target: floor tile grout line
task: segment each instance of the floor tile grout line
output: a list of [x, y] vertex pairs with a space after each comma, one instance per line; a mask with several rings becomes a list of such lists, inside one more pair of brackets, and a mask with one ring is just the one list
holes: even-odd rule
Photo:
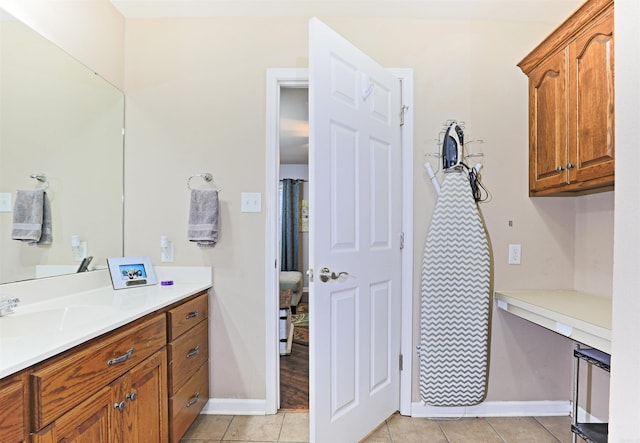
[[507, 443], [507, 441], [505, 439], [498, 431], [493, 425], [490, 421], [485, 418], [484, 419], [485, 421], [502, 441], [505, 443]]
[[236, 417], [236, 415], [232, 415], [231, 418], [227, 424], [227, 425], [224, 432], [223, 432], [221, 437], [219, 441], [221, 442], [225, 440], [226, 435], [230, 428], [232, 423]]
[[557, 436], [541, 422], [536, 418], [538, 417], [533, 416], [533, 418], [537, 423], [555, 439], [559, 442], [561, 443], [561, 441], [559, 437]]
[[450, 443], [449, 437], [447, 435], [441, 424], [441, 422], [440, 420], [436, 420], [436, 423], [447, 443]]
[[389, 419], [385, 419], [385, 427], [389, 441], [391, 442], [389, 443], [394, 443], [393, 440], [393, 438], [390, 427], [389, 426]]
[[282, 413], [283, 417], [278, 434], [276, 441], [277, 443], [281, 441], [280, 440], [282, 436], [282, 432], [284, 427], [284, 423], [286, 419], [288, 413], [286, 412]]

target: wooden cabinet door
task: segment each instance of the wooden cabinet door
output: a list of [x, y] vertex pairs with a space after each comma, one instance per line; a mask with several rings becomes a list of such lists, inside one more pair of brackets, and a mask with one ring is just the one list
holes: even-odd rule
[[113, 406], [110, 387], [105, 387], [65, 414], [36, 434], [32, 435], [32, 443], [109, 443], [113, 441], [111, 437], [111, 417]]
[[571, 80], [569, 117], [570, 115], [570, 162], [573, 167], [569, 169], [571, 182], [578, 181], [583, 182], [596, 179], [603, 181], [614, 182], [614, 33], [613, 9], [610, 9], [604, 16], [589, 27], [570, 45], [569, 57], [570, 61], [569, 73]]
[[530, 167], [529, 176], [529, 187], [531, 191], [538, 191], [563, 185], [567, 182], [567, 175], [566, 171], [568, 134], [567, 128], [566, 51], [560, 51], [542, 63], [529, 75], [529, 163]]
[[166, 350], [163, 349], [135, 367], [112, 384], [113, 400], [114, 405], [123, 405], [119, 408], [114, 408], [115, 415], [114, 422], [116, 432], [113, 441], [125, 443], [168, 442], [168, 404], [167, 381], [167, 363]]
[[9, 380], [9, 383], [0, 385], [0, 442], [9, 443], [15, 443], [24, 441], [25, 437], [24, 414], [25, 401], [24, 396], [24, 381], [20, 378]]

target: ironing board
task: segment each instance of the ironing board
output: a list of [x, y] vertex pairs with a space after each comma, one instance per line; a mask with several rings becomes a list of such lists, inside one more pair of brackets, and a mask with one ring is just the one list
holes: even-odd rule
[[422, 401], [433, 406], [468, 406], [480, 403], [485, 399], [488, 371], [488, 363], [491, 258], [485, 227], [472, 194], [467, 176], [464, 171], [458, 170], [446, 173], [434, 211], [425, 246], [421, 282], [421, 335], [419, 351], [420, 369], [419, 391]]

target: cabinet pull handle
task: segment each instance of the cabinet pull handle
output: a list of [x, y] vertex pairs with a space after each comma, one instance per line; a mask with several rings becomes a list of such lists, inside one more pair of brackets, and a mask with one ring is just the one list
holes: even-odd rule
[[188, 359], [199, 354], [200, 350], [199, 345], [198, 344], [193, 350], [186, 354], [186, 358]]
[[107, 366], [111, 366], [115, 364], [123, 362], [130, 358], [134, 351], [134, 347], [131, 347], [125, 354], [119, 357], [112, 359], [111, 359], [107, 362]]
[[200, 315], [199, 310], [196, 310], [196, 311], [186, 314], [185, 319], [190, 319], [198, 317]]
[[575, 167], [575, 165], [569, 162], [570, 163], [567, 163], [566, 167], [567, 169], [571, 169]]
[[564, 169], [564, 167], [560, 165], [558, 167], [557, 165], [556, 171], [559, 172], [563, 171]]
[[134, 401], [137, 399], [137, 392], [134, 391], [134, 392], [126, 394], [126, 397], [125, 397], [127, 400]]
[[186, 406], [187, 408], [192, 406], [199, 401], [199, 392], [198, 392], [187, 402]]
[[122, 401], [122, 402], [114, 404], [114, 408], [117, 409], [122, 412], [125, 408], [126, 407], [125, 402], [126, 401]]

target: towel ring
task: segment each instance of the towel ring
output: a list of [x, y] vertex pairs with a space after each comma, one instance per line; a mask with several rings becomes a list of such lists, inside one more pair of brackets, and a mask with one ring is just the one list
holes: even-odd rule
[[45, 174], [43, 173], [35, 173], [30, 175], [30, 178], [34, 179], [41, 183], [45, 186], [41, 189], [46, 190], [47, 190], [49, 186], [49, 183], [47, 178]]
[[194, 190], [191, 186], [191, 181], [193, 178], [200, 177], [206, 182], [208, 183], [212, 182], [213, 178], [212, 174], [210, 173], [203, 173], [199, 174], [191, 175], [187, 181], [187, 186], [189, 190]]

